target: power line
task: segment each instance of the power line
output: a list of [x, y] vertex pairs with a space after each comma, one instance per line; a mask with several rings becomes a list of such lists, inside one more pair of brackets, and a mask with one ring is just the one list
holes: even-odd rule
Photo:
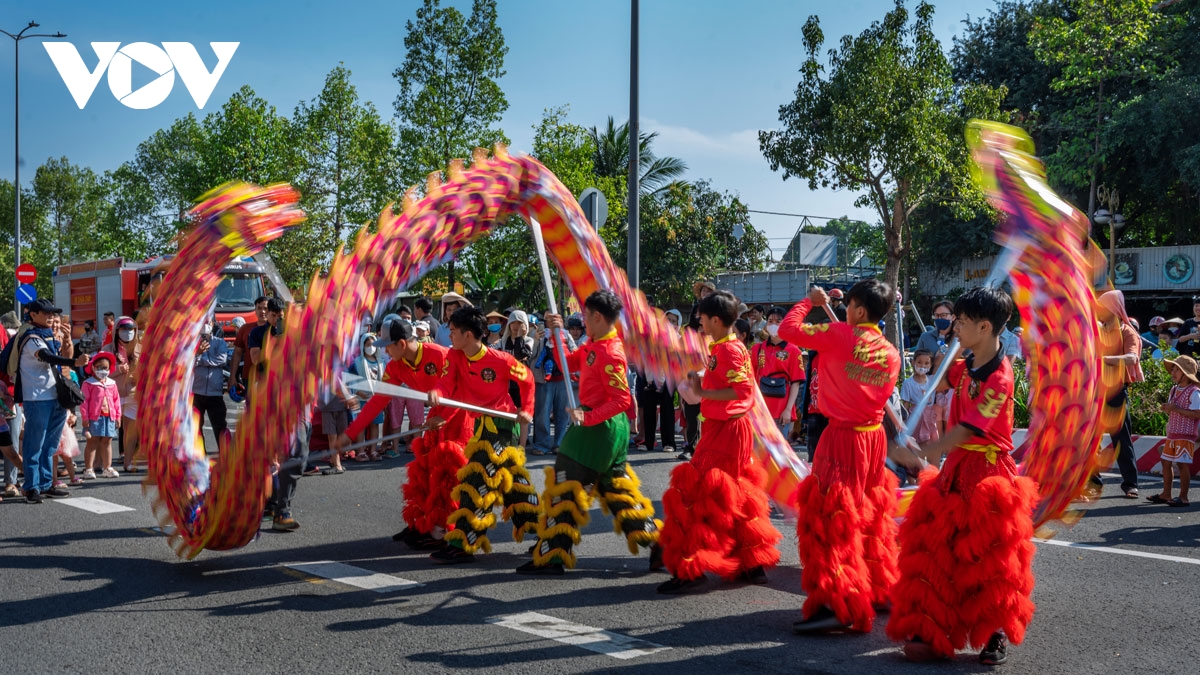
[[801, 214], [778, 212], [746, 209], [750, 213], [755, 213], [773, 215], [791, 217], [795, 217], [811, 219], [828, 220], [835, 220], [841, 217], [827, 217]]

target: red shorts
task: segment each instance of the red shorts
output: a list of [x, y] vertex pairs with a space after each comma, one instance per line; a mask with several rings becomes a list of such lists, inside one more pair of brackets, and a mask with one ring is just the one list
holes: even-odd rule
[[865, 494], [868, 488], [883, 485], [887, 447], [886, 433], [879, 424], [864, 432], [863, 427], [831, 419], [821, 436], [811, 470], [823, 492], [836, 482], [844, 483], [853, 495], [860, 497]]
[[718, 468], [735, 478], [740, 477], [743, 468], [750, 465], [752, 461], [753, 434], [750, 419], [744, 416], [736, 419], [726, 420], [705, 419], [702, 423], [701, 433], [691, 462], [701, 474], [713, 468]]

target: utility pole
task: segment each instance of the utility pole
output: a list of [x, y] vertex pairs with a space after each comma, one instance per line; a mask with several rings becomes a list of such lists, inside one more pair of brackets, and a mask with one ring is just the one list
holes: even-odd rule
[[[24, 35], [27, 31], [40, 25], [31, 20], [26, 27], [16, 34], [10, 33], [1, 29], [0, 32], [14, 40], [15, 57], [14, 62], [15, 73], [14, 84], [14, 153], [15, 157], [14, 168], [14, 231], [15, 269], [21, 265], [21, 194], [20, 171], [20, 150], [19, 121], [20, 117], [19, 92], [19, 48], [21, 40], [38, 37], [51, 38], [66, 38], [65, 34], [58, 32], [54, 34], [34, 34]], [[15, 308], [19, 321], [21, 314], [21, 301], [15, 298]]]
[[639, 0], [631, 0], [630, 102], [630, 110], [628, 126], [629, 136], [628, 212], [627, 277], [631, 288], [638, 288], [640, 284], [640, 225], [639, 220], [640, 194], [640, 170], [639, 166], [640, 138], [638, 102]]

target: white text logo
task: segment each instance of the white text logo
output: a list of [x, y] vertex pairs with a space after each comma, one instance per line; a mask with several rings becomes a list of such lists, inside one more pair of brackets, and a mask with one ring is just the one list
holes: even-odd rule
[[[208, 71], [194, 46], [185, 42], [163, 42], [162, 47], [146, 42], [129, 43], [122, 48], [119, 42], [92, 42], [91, 46], [99, 61], [93, 70], [89, 70], [73, 44], [59, 42], [42, 43], [79, 108], [85, 107], [106, 69], [109, 87], [115, 97], [125, 106], [136, 109], [151, 109], [165, 100], [172, 90], [176, 71], [199, 108], [203, 108], [240, 43], [236, 42], [209, 42], [217, 58], [217, 63], [212, 72]], [[158, 74], [157, 78], [137, 90], [132, 91], [132, 65], [134, 61]]]

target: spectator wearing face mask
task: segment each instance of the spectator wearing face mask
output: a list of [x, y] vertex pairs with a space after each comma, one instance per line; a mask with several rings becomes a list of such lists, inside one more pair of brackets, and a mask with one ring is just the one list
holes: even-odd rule
[[934, 305], [932, 318], [934, 330], [922, 334], [916, 345], [916, 351], [925, 351], [935, 356], [945, 353], [948, 349], [948, 344], [952, 341], [951, 328], [955, 317], [953, 313], [953, 303], [946, 301], [941, 301]]
[[495, 348], [503, 348], [500, 344], [501, 337], [506, 327], [509, 318], [501, 312], [494, 310], [486, 315], [488, 322], [487, 326], [488, 332], [488, 336], [484, 342], [489, 346]]
[[798, 347], [783, 340], [778, 335], [779, 326], [786, 315], [786, 310], [773, 306], [768, 312], [764, 329], [768, 337], [767, 341], [756, 344], [750, 352], [755, 378], [769, 410], [784, 438], [789, 438], [797, 402], [803, 383], [806, 378], [802, 353]]
[[112, 354], [117, 358], [110, 375], [116, 383], [121, 396], [122, 422], [118, 431], [119, 445], [126, 473], [136, 473], [138, 469], [134, 463], [137, 447], [136, 416], [137, 412], [135, 390], [137, 368], [140, 356], [141, 347], [137, 337], [137, 325], [132, 317], [122, 316], [116, 321], [113, 342], [104, 346], [101, 350]]
[[227, 428], [227, 411], [224, 395], [224, 372], [230, 365], [228, 348], [219, 327], [214, 330], [213, 325], [209, 324], [202, 329], [194, 367], [193, 394], [193, 405], [202, 417], [207, 416], [218, 444], [218, 448]]

